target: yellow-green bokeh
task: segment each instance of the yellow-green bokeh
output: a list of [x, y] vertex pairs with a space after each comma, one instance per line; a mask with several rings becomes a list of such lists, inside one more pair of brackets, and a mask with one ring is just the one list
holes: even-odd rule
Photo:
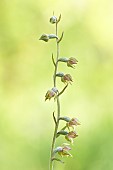
[[[68, 1], [64, 0], [59, 0], [55, 1], [50, 0], [46, 1], [37, 0], [1, 0], [0, 3], [0, 170], [48, 170], [48, 166], [50, 149], [54, 127], [52, 117], [52, 113], [55, 109], [55, 104], [52, 100], [45, 102], [44, 98], [46, 91], [53, 86], [53, 65], [51, 61], [51, 53], [55, 53], [56, 47], [54, 39], [47, 43], [38, 40], [42, 33], [54, 33], [55, 27], [48, 22], [53, 10], [58, 17], [61, 12], [62, 18], [59, 27], [59, 35], [64, 31], [64, 37], [60, 47], [60, 55], [67, 57], [73, 56], [79, 61], [75, 70], [68, 68], [64, 64], [60, 64], [59, 71], [71, 74], [74, 80], [73, 85], [68, 88], [61, 98], [61, 114], [72, 117], [76, 117], [81, 121], [81, 125], [77, 129], [79, 136], [75, 141], [71, 152], [74, 158], [64, 158], [65, 164], [55, 163], [56, 170], [112, 170], [113, 168], [113, 112], [113, 26], [113, 0], [72, 0]], [[60, 137], [58, 144], [64, 142], [64, 138]], [[64, 86], [58, 80], [60, 89]]]

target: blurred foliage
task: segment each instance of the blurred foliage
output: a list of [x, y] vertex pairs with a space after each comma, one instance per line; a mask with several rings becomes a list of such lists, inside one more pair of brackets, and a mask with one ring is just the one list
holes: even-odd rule
[[[54, 26], [48, 23], [54, 9], [56, 15], [62, 14], [62, 19], [59, 25], [59, 35], [64, 30], [64, 38], [61, 44], [61, 56], [72, 57], [76, 57], [79, 62], [75, 70], [67, 68], [66, 65], [60, 65], [59, 70], [72, 74], [74, 81], [73, 85], [69, 87], [65, 93], [61, 98], [62, 108], [62, 115], [75, 116], [80, 120], [82, 125], [78, 128], [79, 137], [76, 140], [72, 150], [73, 158], [64, 158], [65, 164], [56, 163], [56, 170], [70, 170], [113, 170], [113, 149], [112, 145], [113, 137], [113, 109], [112, 105], [113, 99], [113, 51], [113, 0], [71, 0], [68, 2], [61, 0], [54, 1], [50, 0], [46, 1], [24, 0], [2, 0], [0, 3], [0, 104], [0, 170], [47, 170], [48, 166], [50, 149], [54, 125], [52, 118], [52, 111], [54, 111], [55, 103], [52, 101], [44, 103], [44, 96], [46, 92], [53, 85], [52, 78], [53, 66], [51, 60], [51, 53], [55, 53], [55, 44], [53, 39], [48, 43], [43, 42], [38, 40], [42, 33], [54, 33]], [[64, 140], [62, 136], [57, 143], [59, 144]], [[59, 88], [63, 87], [59, 80]]]

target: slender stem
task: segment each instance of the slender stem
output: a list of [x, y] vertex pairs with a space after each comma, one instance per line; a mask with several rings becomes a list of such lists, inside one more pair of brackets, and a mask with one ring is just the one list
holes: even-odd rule
[[[50, 162], [50, 170], [53, 170], [53, 160], [52, 162], [53, 155], [53, 151], [55, 147], [57, 133], [59, 124], [60, 112], [60, 103], [59, 96], [57, 96], [57, 117], [55, 127], [53, 138], [52, 143], [51, 149]], [[59, 53], [59, 44], [57, 39], [56, 41], [57, 45], [56, 49], [57, 47], [56, 61], [54, 73], [53, 79], [54, 85], [55, 88], [56, 86], [56, 75], [58, 67], [58, 63]], [[57, 32], [58, 28], [58, 24], [56, 22], [56, 37], [58, 33]]]
[[[53, 80], [54, 78], [53, 82], [54, 80], [54, 87], [56, 87], [56, 76], [58, 65], [59, 51], [59, 45], [58, 40], [56, 40], [57, 44], [57, 52], [56, 56], [57, 54], [56, 58], [56, 62], [54, 74]], [[56, 22], [56, 37], [58, 33], [58, 24]]]
[[50, 164], [50, 170], [53, 170], [53, 161], [52, 160], [53, 156], [53, 152], [55, 145], [57, 133], [58, 128], [59, 124], [60, 110], [60, 105], [59, 96], [57, 99], [57, 121], [55, 125], [55, 128], [53, 138], [51, 150]]

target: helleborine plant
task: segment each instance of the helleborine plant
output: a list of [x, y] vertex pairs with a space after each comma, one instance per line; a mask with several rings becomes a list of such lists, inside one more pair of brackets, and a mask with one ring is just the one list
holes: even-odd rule
[[[74, 68], [78, 61], [73, 57], [60, 57], [60, 48], [59, 46], [63, 38], [64, 32], [62, 32], [60, 39], [58, 36], [58, 23], [59, 23], [61, 19], [61, 14], [58, 19], [53, 13], [53, 15], [50, 19], [50, 23], [55, 25], [56, 30], [55, 34], [42, 34], [39, 40], [43, 40], [43, 41], [47, 42], [52, 39], [55, 39], [56, 45], [56, 59], [54, 59], [54, 55], [52, 53], [52, 61], [54, 66], [53, 83], [53, 87], [48, 90], [45, 95], [45, 101], [54, 98], [54, 102], [56, 102], [57, 107], [56, 116], [55, 114], [55, 110], [53, 113], [53, 118], [55, 125], [54, 133], [52, 142], [50, 158], [49, 170], [54, 170], [54, 161], [58, 161], [62, 163], [64, 162], [57, 156], [59, 155], [62, 157], [66, 156], [69, 157], [69, 156], [72, 157], [72, 155], [70, 153], [71, 148], [69, 145], [73, 143], [75, 138], [78, 136], [77, 132], [75, 131], [75, 127], [78, 125], [80, 125], [80, 123], [78, 119], [74, 117], [72, 118], [65, 116], [61, 117], [60, 104], [60, 96], [64, 93], [68, 86], [70, 84], [73, 82], [72, 77], [70, 74], [66, 73], [66, 74], [62, 72], [58, 72], [58, 66], [59, 62], [66, 63], [67, 67]], [[69, 142], [70, 143], [64, 143], [59, 146], [56, 147], [56, 141], [61, 135], [63, 135], [65, 140]], [[60, 92], [57, 86], [57, 77], [59, 77], [64, 84], [64, 87]], [[65, 124], [63, 128], [59, 130], [59, 125], [60, 121], [64, 121], [64, 125]]]

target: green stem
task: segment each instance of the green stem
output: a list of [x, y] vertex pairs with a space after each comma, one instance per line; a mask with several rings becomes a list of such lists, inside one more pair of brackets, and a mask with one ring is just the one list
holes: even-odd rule
[[57, 121], [55, 125], [55, 128], [53, 138], [51, 150], [50, 163], [50, 170], [53, 170], [53, 160], [52, 162], [53, 155], [53, 151], [55, 147], [56, 139], [58, 128], [59, 124], [60, 110], [60, 105], [59, 96], [57, 99]]
[[[53, 153], [55, 146], [57, 133], [59, 124], [60, 112], [60, 105], [59, 96], [57, 96], [57, 117], [55, 127], [53, 138], [52, 143], [51, 149], [50, 162], [50, 170], [53, 170], [54, 169], [53, 164], [52, 157], [53, 159]], [[54, 85], [55, 88], [56, 86], [56, 75], [58, 67], [58, 63], [59, 53], [59, 45], [58, 40], [56, 40], [57, 44], [57, 52], [56, 61], [54, 73], [53, 79]], [[56, 22], [56, 35], [57, 37], [57, 32], [58, 26], [57, 28], [58, 24]]]
[[[56, 46], [57, 50], [57, 55], [56, 53], [57, 57], [56, 55], [56, 61], [54, 74], [53, 80], [54, 78], [53, 82], [54, 80], [54, 87], [56, 87], [56, 76], [58, 65], [59, 51], [59, 45], [58, 40], [56, 40], [57, 44], [57, 48]], [[57, 32], [58, 28], [58, 24], [56, 22], [56, 37], [58, 33], [57, 34], [58, 30]]]

